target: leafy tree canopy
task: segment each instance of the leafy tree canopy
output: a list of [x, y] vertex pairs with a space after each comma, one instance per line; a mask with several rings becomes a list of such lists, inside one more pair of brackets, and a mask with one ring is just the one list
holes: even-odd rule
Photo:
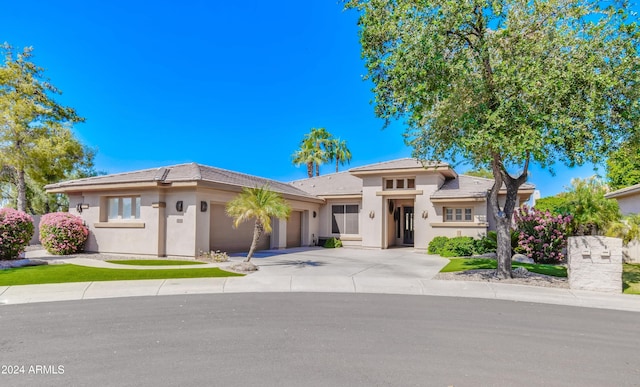
[[[640, 104], [639, 95], [639, 67], [640, 28], [630, 13], [626, 2], [603, 3], [591, 0], [560, 0], [538, 1], [512, 0], [427, 0], [418, 2], [410, 0], [349, 0], [345, 6], [359, 10], [360, 40], [368, 73], [365, 79], [372, 80], [376, 115], [388, 121], [402, 119], [406, 121], [406, 142], [412, 147], [415, 158], [430, 160], [464, 158], [478, 167], [491, 167], [495, 181], [489, 201], [498, 232], [498, 276], [510, 277], [509, 230], [519, 187], [526, 181], [529, 162], [533, 160], [545, 168], [559, 161], [571, 166], [590, 161], [595, 163], [608, 153], [609, 147], [638, 131]], [[505, 184], [507, 193], [505, 202], [498, 201], [498, 189]], [[520, 171], [513, 177], [508, 171]]]
[[636, 140], [632, 140], [624, 143], [622, 146], [611, 154], [607, 161], [607, 177], [609, 186], [613, 190], [619, 189], [640, 183], [640, 141]]
[[4, 63], [0, 68], [0, 165], [11, 172], [17, 193], [17, 208], [23, 211], [27, 210], [27, 179], [41, 185], [63, 178], [75, 168], [87, 160], [86, 150], [75, 137], [70, 129], [73, 123], [85, 121], [72, 108], [63, 106], [57, 103], [52, 96], [61, 92], [43, 76], [44, 70], [32, 62], [32, 48], [28, 47], [21, 52], [15, 55], [11, 46], [5, 43], [0, 49], [5, 55]]

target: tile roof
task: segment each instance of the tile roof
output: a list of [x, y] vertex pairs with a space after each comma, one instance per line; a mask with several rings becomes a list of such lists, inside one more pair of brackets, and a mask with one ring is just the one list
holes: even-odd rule
[[[456, 198], [465, 197], [480, 198], [487, 197], [489, 191], [493, 187], [494, 181], [493, 179], [489, 179], [465, 175], [458, 175], [458, 178], [448, 180], [435, 192], [431, 196], [431, 198]], [[519, 189], [533, 189], [536, 187], [529, 183], [525, 183]]]
[[440, 163], [431, 161], [423, 163], [419, 161], [414, 158], [403, 158], [401, 159], [391, 160], [389, 161], [372, 164], [367, 165], [350, 169], [349, 172], [361, 172], [378, 171], [398, 169], [424, 168], [429, 167], [434, 167], [438, 166], [443, 167], [449, 167], [449, 164], [445, 163]]
[[607, 198], [613, 198], [625, 196], [634, 194], [640, 191], [640, 184], [636, 184], [631, 186], [622, 188], [618, 190], [610, 192], [604, 195], [606, 199]]
[[312, 195], [319, 196], [348, 195], [360, 195], [362, 192], [362, 179], [354, 176], [349, 172], [341, 172], [310, 178], [294, 181], [289, 184]]
[[144, 182], [162, 182], [166, 183], [177, 182], [202, 181], [226, 184], [244, 187], [253, 187], [267, 184], [275, 191], [280, 193], [306, 197], [314, 196], [289, 184], [278, 181], [218, 168], [193, 163], [189, 163], [151, 169], [72, 180], [48, 185], [44, 188], [51, 189], [81, 187], [110, 184]]

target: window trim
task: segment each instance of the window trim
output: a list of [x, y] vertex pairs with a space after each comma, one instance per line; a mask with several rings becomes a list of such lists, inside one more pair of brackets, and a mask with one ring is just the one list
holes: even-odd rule
[[[329, 226], [331, 235], [360, 235], [360, 204], [356, 203], [332, 203], [330, 209], [330, 218], [329, 220], [330, 224]], [[334, 232], [334, 207], [342, 207], [344, 212], [342, 214], [344, 215], [342, 228], [343, 226], [345, 231], [347, 231], [347, 218], [346, 220], [347, 208], [349, 206], [357, 207], [355, 212], [357, 223], [356, 222], [357, 232], [355, 233], [346, 233]], [[341, 229], [338, 227], [338, 231]]]
[[[456, 222], [469, 223], [473, 223], [475, 220], [475, 212], [473, 207], [449, 206], [451, 207], [443, 207], [443, 222], [448, 223]], [[456, 213], [459, 209], [461, 218], [459, 219], [456, 218], [457, 214]], [[466, 220], [467, 213], [467, 209], [470, 213], [470, 219]], [[448, 211], [451, 210], [451, 219], [448, 219]]]
[[[141, 218], [141, 195], [123, 195], [121, 196], [110, 196], [105, 198], [106, 209], [105, 214], [105, 222], [139, 222]], [[124, 210], [124, 199], [131, 199], [130, 208], [134, 215], [126, 218], [123, 216]], [[112, 206], [113, 200], [116, 200], [118, 205], [117, 216], [112, 217]]]
[[[383, 189], [388, 191], [393, 190], [403, 191], [404, 190], [415, 190], [416, 184], [416, 176], [406, 176], [408, 177], [403, 177], [383, 178]], [[412, 187], [410, 187], [409, 181], [413, 181]], [[403, 187], [399, 187], [400, 184]], [[391, 188], [388, 186], [391, 185]], [[401, 184], [397, 183], [401, 182]]]

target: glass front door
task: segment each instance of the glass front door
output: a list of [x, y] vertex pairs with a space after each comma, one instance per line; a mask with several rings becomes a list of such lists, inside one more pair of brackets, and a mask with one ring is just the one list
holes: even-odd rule
[[403, 243], [409, 245], [414, 245], [414, 207], [403, 207], [404, 220], [404, 224]]

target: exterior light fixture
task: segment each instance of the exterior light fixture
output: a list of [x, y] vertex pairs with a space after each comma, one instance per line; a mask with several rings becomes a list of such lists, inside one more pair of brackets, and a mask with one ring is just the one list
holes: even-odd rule
[[371, 219], [375, 218], [375, 211], [371, 210], [373, 211], [370, 211], [369, 216]]
[[423, 219], [427, 219], [428, 217], [428, 211], [426, 210], [425, 209], [422, 213], [422, 217]]
[[208, 207], [208, 203], [205, 201], [201, 201], [200, 206], [201, 213], [202, 212], [206, 212]]
[[176, 204], [176, 211], [181, 212], [183, 211], [183, 201], [177, 201]]

